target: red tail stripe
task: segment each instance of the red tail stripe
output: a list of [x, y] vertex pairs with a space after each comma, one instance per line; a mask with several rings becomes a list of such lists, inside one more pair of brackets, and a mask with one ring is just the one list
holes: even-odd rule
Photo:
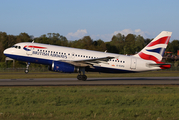
[[155, 61], [156, 62], [160, 61], [155, 57], [151, 55], [148, 55], [142, 52], [140, 52], [139, 55], [142, 59]]
[[153, 45], [160, 44], [168, 44], [170, 37], [171, 36], [165, 36], [167, 37], [163, 37], [153, 42], [152, 42], [148, 45], [146, 46], [148, 47], [155, 46]]

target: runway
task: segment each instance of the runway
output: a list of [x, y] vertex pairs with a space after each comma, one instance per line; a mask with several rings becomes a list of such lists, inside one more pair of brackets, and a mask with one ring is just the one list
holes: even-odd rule
[[179, 85], [179, 77], [116, 77], [112, 78], [88, 78], [88, 80], [86, 81], [80, 81], [75, 78], [46, 78], [20, 79], [0, 79], [0, 86], [101, 86], [106, 85], [104, 86], [119, 85]]

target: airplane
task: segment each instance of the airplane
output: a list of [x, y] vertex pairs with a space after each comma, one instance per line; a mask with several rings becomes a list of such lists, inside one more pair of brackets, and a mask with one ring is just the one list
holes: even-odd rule
[[27, 63], [25, 73], [29, 73], [29, 67], [30, 63], [35, 63], [48, 65], [50, 71], [69, 73], [78, 72], [77, 79], [79, 80], [83, 80], [83, 81], [87, 80], [87, 76], [85, 74], [86, 71], [94, 72], [113, 73], [130, 73], [146, 71], [157, 70], [162, 69], [166, 69], [171, 67], [171, 65], [166, 63], [162, 62], [162, 57], [170, 39], [172, 32], [163, 31], [156, 37], [146, 46], [138, 53], [134, 55], [129, 56], [125, 55], [111, 53], [95, 51], [90, 50], [73, 48], [46, 44], [30, 42], [24, 42], [18, 43], [11, 47], [4, 50], [4, 55], [10, 58], [21, 61], [25, 61]]

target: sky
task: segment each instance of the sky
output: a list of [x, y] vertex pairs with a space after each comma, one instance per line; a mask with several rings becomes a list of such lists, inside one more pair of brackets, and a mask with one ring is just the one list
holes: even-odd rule
[[141, 35], [145, 38], [153, 38], [157, 36], [161, 31], [169, 31], [173, 32], [171, 39], [172, 40], [176, 39], [179, 40], [179, 0], [150, 0], [146, 1], [140, 0], [0, 0], [0, 31], [12, 35], [18, 35], [24, 32], [35, 37], [39, 37], [42, 35], [49, 33], [58, 33], [64, 36], [69, 40], [77, 40], [82, 38], [85, 36], [90, 36], [94, 40], [100, 39], [106, 42], [111, 40], [112, 36], [118, 33], [125, 35], [131, 33], [137, 35]]

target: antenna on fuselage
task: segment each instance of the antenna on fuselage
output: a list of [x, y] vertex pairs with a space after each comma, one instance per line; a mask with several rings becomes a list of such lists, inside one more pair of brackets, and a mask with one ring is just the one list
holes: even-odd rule
[[29, 37], [32, 39], [32, 43], [34, 43], [34, 41], [35, 37], [32, 35]]

